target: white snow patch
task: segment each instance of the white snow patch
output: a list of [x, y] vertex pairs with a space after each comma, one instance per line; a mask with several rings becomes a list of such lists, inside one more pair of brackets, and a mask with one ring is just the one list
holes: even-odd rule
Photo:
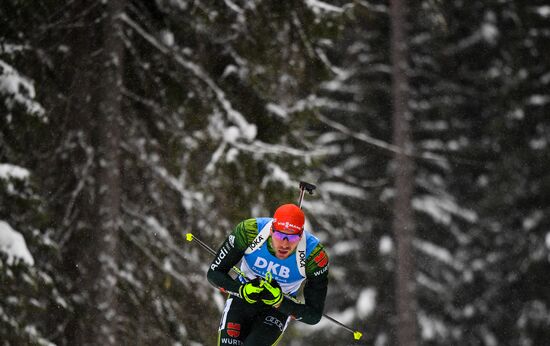
[[230, 65], [227, 65], [222, 74], [222, 78], [224, 78], [230, 75], [238, 72], [238, 68], [234, 65], [232, 64], [228, 64]]
[[535, 106], [543, 106], [549, 103], [550, 103], [550, 96], [548, 95], [542, 95], [538, 94], [536, 95], [531, 95], [527, 101], [527, 104]]
[[535, 7], [534, 10], [534, 12], [545, 18], [549, 18], [550, 16], [550, 7], [549, 5], [545, 5], [543, 6]]
[[23, 50], [27, 50], [31, 47], [24, 45], [5, 43], [4, 41], [4, 43], [0, 45], [0, 53], [5, 54], [12, 54], [16, 52], [25, 51]]
[[4, 164], [0, 163], [0, 179], [7, 180], [11, 178], [22, 180], [26, 180], [29, 176], [30, 174], [28, 170], [19, 166], [8, 164]]
[[444, 287], [444, 286], [430, 278], [426, 275], [422, 273], [418, 273], [416, 279], [419, 285], [437, 293], [442, 295], [449, 291]]
[[239, 152], [238, 150], [234, 148], [229, 148], [231, 149], [227, 150], [225, 157], [226, 162], [230, 163], [231, 162], [236, 162], [239, 154]]
[[484, 345], [489, 346], [496, 346], [499, 344], [497, 339], [493, 332], [488, 329], [488, 328], [484, 326], [484, 327], [480, 328], [482, 329], [482, 336], [484, 340]]
[[225, 0], [225, 4], [231, 9], [237, 13], [242, 14], [245, 12], [233, 2], [229, 0]]
[[449, 333], [448, 329], [442, 321], [436, 318], [427, 315], [422, 312], [418, 314], [418, 319], [421, 330], [422, 336], [424, 340], [431, 340], [438, 336], [446, 337]]
[[55, 346], [55, 344], [41, 337], [40, 334], [37, 329], [34, 325], [29, 325], [25, 326], [24, 331], [37, 345], [44, 346]]
[[351, 324], [356, 316], [354, 308], [351, 307], [341, 312], [335, 313], [331, 313], [330, 315], [337, 320], [345, 324]]
[[149, 216], [145, 218], [145, 219], [147, 226], [147, 228], [151, 230], [156, 237], [159, 237], [165, 239], [169, 239], [170, 237], [169, 231], [161, 225], [157, 219], [151, 216]]
[[118, 272], [118, 276], [122, 279], [130, 283], [134, 287], [138, 287], [136, 288], [142, 289], [142, 283], [138, 280], [135, 277], [132, 273], [131, 271], [125, 270], [119, 270]]
[[59, 52], [66, 53], [70, 52], [70, 47], [66, 45], [60, 44], [57, 48]]
[[506, 114], [510, 119], [519, 120], [523, 120], [525, 117], [525, 113], [523, 109], [517, 108]]
[[413, 198], [412, 205], [414, 209], [424, 212], [432, 217], [435, 221], [446, 225], [450, 224], [452, 215], [458, 216], [470, 222], [475, 222], [478, 218], [475, 212], [458, 206], [451, 198], [438, 198], [431, 196], [422, 196], [424, 197]]
[[385, 346], [389, 345], [388, 337], [387, 334], [383, 333], [379, 334], [378, 334], [375, 341], [374, 346]]
[[546, 235], [545, 240], [546, 245], [549, 250], [550, 250], [550, 233], [549, 231]]
[[495, 44], [499, 33], [497, 28], [494, 24], [490, 23], [484, 23], [481, 28], [481, 34], [485, 41], [492, 44]]
[[343, 196], [351, 197], [353, 198], [364, 199], [366, 194], [362, 189], [348, 184], [337, 182], [326, 182], [322, 183], [321, 190], [326, 192]]
[[529, 231], [533, 229], [539, 225], [544, 216], [544, 213], [539, 210], [537, 210], [532, 213], [525, 218], [522, 223], [522, 227], [525, 231]]
[[344, 12], [344, 8], [334, 6], [328, 3], [316, 0], [306, 0], [306, 5], [311, 8], [314, 12], [319, 13], [320, 11], [321, 10], [329, 12], [333, 12], [340, 13]]
[[496, 44], [499, 34], [498, 28], [494, 25], [495, 18], [494, 14], [491, 13], [486, 16], [486, 22], [483, 23], [479, 29], [474, 31], [471, 35], [465, 38], [458, 42], [456, 49], [460, 51], [468, 48], [473, 45], [477, 44], [481, 41], [484, 41], [492, 45]]
[[331, 249], [331, 254], [336, 255], [340, 255], [352, 252], [352, 251], [360, 249], [362, 246], [359, 242], [355, 241], [338, 241]]
[[415, 239], [414, 246], [425, 254], [433, 258], [449, 265], [453, 267], [453, 268], [462, 269], [463, 266], [458, 262], [454, 260], [452, 254], [446, 249], [442, 247], [432, 243], [423, 240]]
[[[345, 139], [348, 137], [339, 132], [327, 132], [322, 134], [316, 138], [316, 143], [317, 143], [321, 145], [327, 144], [338, 141], [339, 140]], [[364, 160], [361, 160], [360, 163], [364, 165]]]
[[167, 46], [169, 47], [173, 46], [175, 41], [174, 36], [174, 34], [170, 31], [165, 29], [160, 32], [161, 37], [161, 41]]
[[232, 143], [236, 142], [240, 135], [240, 129], [235, 126], [231, 126], [227, 128], [226, 128], [224, 132], [224, 140], [227, 142]]
[[189, 342], [189, 346], [204, 346], [204, 344], [202, 344], [202, 343], [190, 340], [191, 341], [187, 341]]
[[431, 140], [425, 140], [420, 142], [420, 147], [425, 150], [440, 150], [445, 148], [445, 144], [442, 140], [438, 139], [435, 139]]
[[372, 314], [376, 306], [376, 290], [372, 288], [367, 288], [362, 290], [358, 298], [356, 306], [358, 317], [363, 319]]
[[[257, 129], [256, 125], [246, 123], [244, 120], [242, 120], [240, 126], [244, 138], [250, 141], [251, 141], [256, 138], [257, 133]], [[236, 115], [235, 118], [237, 118]]]
[[10, 65], [1, 60], [0, 61], [0, 95], [7, 96], [4, 101], [8, 109], [12, 109], [16, 103], [22, 105], [30, 113], [46, 121], [46, 118], [43, 117], [45, 112], [42, 106], [37, 102], [33, 100], [36, 95], [34, 86], [32, 81], [27, 78], [22, 76]]
[[535, 138], [530, 140], [529, 141], [529, 147], [535, 150], [545, 150], [548, 145], [548, 143], [546, 139], [544, 138]]
[[224, 297], [217, 292], [214, 292], [213, 296], [212, 294], [213, 301], [220, 312], [223, 311], [225, 305], [225, 301]]
[[26, 243], [22, 235], [18, 232], [13, 229], [7, 222], [0, 220], [0, 251], [4, 252], [8, 257], [7, 261], [10, 265], [14, 263], [16, 259], [22, 260], [23, 261], [30, 265], [34, 265], [34, 260], [30, 252], [27, 247]]
[[277, 182], [281, 183], [284, 187], [288, 188], [295, 187], [295, 180], [291, 178], [289, 174], [285, 171], [277, 164], [272, 163], [268, 165], [268, 172], [270, 173], [263, 178], [261, 186], [264, 187], [270, 182]]
[[392, 252], [394, 248], [394, 244], [392, 239], [388, 236], [384, 236], [380, 239], [379, 246], [379, 252], [384, 255], [386, 255]]
[[272, 103], [268, 103], [266, 106], [267, 110], [271, 113], [276, 115], [281, 118], [285, 119], [288, 118], [288, 112], [286, 109], [279, 105]]

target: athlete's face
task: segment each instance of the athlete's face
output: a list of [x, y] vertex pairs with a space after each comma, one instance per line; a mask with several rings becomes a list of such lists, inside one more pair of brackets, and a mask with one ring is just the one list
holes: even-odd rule
[[271, 232], [271, 244], [275, 252], [276, 257], [280, 259], [284, 259], [291, 255], [299, 244], [300, 236], [291, 235], [287, 235], [281, 232], [275, 231], [272, 227]]

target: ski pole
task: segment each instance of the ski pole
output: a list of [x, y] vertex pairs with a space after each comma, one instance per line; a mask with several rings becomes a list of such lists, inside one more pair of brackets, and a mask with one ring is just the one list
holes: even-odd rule
[[302, 208], [302, 204], [305, 192], [306, 191], [311, 195], [316, 188], [317, 187], [313, 184], [302, 181], [299, 183], [300, 193], [298, 205], [300, 209]]
[[[300, 180], [299, 186], [300, 190], [300, 194], [298, 204], [298, 205], [301, 210], [304, 196], [306, 191], [311, 195], [312, 195], [314, 190], [316, 189], [316, 185], [307, 182], [301, 181]], [[326, 314], [323, 314], [324, 317], [348, 331], [354, 334], [354, 339], [359, 341], [360, 337], [361, 339], [362, 333], [358, 331], [355, 331], [344, 324]]]
[[[362, 333], [358, 331], [355, 331], [349, 327], [326, 314], [323, 312], [323, 316], [332, 322], [338, 325], [346, 330], [354, 334], [354, 339], [357, 340], [361, 339]], [[194, 240], [202, 247], [215, 257], [216, 252], [209, 246], [191, 233], [186, 233], [186, 240], [190, 242]], [[241, 276], [246, 280], [247, 278], [244, 272], [235, 266], [231, 267], [237, 274]], [[293, 302], [300, 303], [298, 300], [293, 297], [289, 296], [285, 294], [284, 297], [293, 301]]]
[[[186, 240], [190, 242], [194, 240], [202, 247], [206, 250], [212, 255], [215, 256], [216, 252], [209, 246], [201, 240], [190, 233], [186, 233]], [[245, 279], [247, 279], [246, 275], [238, 267], [234, 266], [231, 269], [237, 274], [241, 276]]]
[[[187, 241], [191, 241], [196, 240], [199, 245], [205, 249], [211, 254], [215, 257], [216, 253], [212, 248], [189, 232], [188, 234], [187, 232], [186, 237]], [[234, 265], [231, 269], [237, 274], [242, 277], [246, 280], [248, 280], [245, 273], [239, 268], [235, 266]], [[289, 298], [297, 302], [293, 297], [287, 297]], [[272, 274], [269, 271], [268, 274]]]

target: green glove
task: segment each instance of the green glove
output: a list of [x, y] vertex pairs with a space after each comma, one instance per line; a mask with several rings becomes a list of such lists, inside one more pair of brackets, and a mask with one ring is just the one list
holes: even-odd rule
[[241, 298], [250, 304], [255, 304], [260, 298], [261, 294], [264, 290], [264, 281], [259, 279], [260, 278], [255, 278], [255, 279], [247, 283], [240, 286], [239, 289], [239, 294]]
[[263, 279], [263, 284], [264, 290], [262, 294], [262, 302], [267, 305], [272, 306], [277, 306], [283, 299], [283, 294], [280, 286], [277, 281], [269, 276], [264, 281]]

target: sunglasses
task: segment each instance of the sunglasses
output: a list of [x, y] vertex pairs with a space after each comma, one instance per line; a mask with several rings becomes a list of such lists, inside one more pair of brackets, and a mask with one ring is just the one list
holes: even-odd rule
[[292, 243], [298, 242], [301, 238], [301, 234], [287, 234], [273, 229], [272, 236], [277, 239], [277, 240], [282, 241], [285, 239]]

